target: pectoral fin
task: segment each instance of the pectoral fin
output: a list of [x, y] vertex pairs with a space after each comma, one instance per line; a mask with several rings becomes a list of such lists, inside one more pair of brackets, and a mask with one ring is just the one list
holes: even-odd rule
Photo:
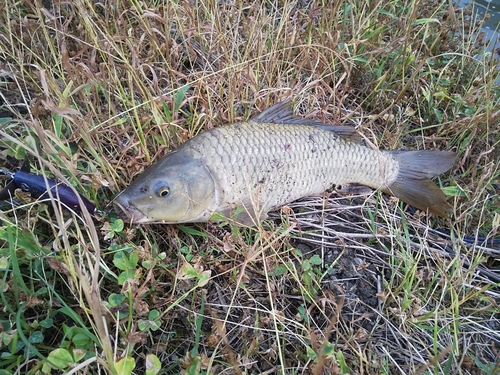
[[[244, 226], [253, 227], [259, 225], [257, 224], [267, 218], [267, 214], [260, 212], [256, 212], [251, 202], [247, 200], [247, 202], [236, 205], [217, 211], [217, 214], [219, 214], [226, 218], [229, 221], [238, 226]], [[216, 218], [219, 215], [215, 215]]]

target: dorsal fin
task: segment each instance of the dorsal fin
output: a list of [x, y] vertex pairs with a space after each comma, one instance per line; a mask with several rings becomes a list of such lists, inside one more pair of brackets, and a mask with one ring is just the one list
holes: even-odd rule
[[259, 123], [271, 123], [282, 124], [303, 125], [314, 126], [324, 130], [331, 131], [343, 138], [351, 141], [358, 142], [362, 142], [362, 137], [357, 133], [355, 128], [348, 126], [342, 126], [328, 125], [314, 120], [297, 117], [293, 114], [292, 108], [292, 104], [290, 100], [285, 100], [287, 101], [280, 102], [268, 108], [250, 120]]
[[290, 100], [285, 100], [287, 101], [280, 102], [266, 109], [255, 117], [251, 118], [252, 121], [260, 123], [267, 123], [288, 124], [292, 124], [297, 123], [292, 121], [299, 119], [294, 116], [292, 108], [292, 104]]

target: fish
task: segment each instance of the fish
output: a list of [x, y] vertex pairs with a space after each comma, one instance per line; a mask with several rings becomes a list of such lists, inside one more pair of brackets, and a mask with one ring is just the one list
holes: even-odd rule
[[93, 213], [97, 211], [96, 206], [85, 197], [77, 193], [70, 187], [55, 180], [39, 175], [30, 172], [30, 164], [27, 157], [23, 163], [20, 169], [12, 175], [12, 179], [0, 192], [0, 201], [11, 200], [14, 195], [16, 189], [20, 188], [22, 190], [29, 193], [32, 198], [38, 199], [46, 204], [50, 202], [49, 188], [53, 197], [61, 202], [62, 206], [70, 209], [76, 212], [82, 212], [82, 207], [78, 198], [79, 197], [89, 213]]
[[323, 194], [327, 190], [353, 184], [364, 185], [394, 196], [415, 207], [448, 218], [452, 208], [447, 202], [445, 193], [430, 179], [449, 170], [455, 162], [456, 153], [448, 151], [384, 151], [364, 145], [354, 127], [336, 126], [294, 116], [290, 101], [284, 101], [274, 105], [248, 121], [220, 126], [195, 136], [150, 166], [116, 197], [113, 202], [118, 212], [132, 224], [165, 223], [184, 223], [218, 221], [228, 218], [241, 225], [256, 225], [267, 217], [267, 213], [303, 197]]

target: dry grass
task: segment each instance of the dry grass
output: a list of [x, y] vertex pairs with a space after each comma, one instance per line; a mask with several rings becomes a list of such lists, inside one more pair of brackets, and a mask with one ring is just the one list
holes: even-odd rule
[[244, 119], [283, 99], [293, 97], [298, 113], [321, 121], [356, 126], [370, 141], [384, 149], [453, 149], [460, 155], [453, 169], [439, 180], [454, 206], [455, 214], [451, 221], [427, 216], [376, 192], [369, 197], [308, 199], [292, 204], [256, 229], [214, 225], [124, 227], [111, 211], [100, 217], [62, 214], [21, 195], [15, 209], [5, 205], [0, 213], [1, 340], [0, 374], [25, 373], [157, 373], [172, 374], [225, 373], [304, 374], [497, 373], [500, 344], [498, 230], [500, 225], [499, 188], [500, 92], [497, 54], [481, 53], [477, 31], [480, 24], [468, 10], [457, 10], [439, 1], [340, 2], [306, 1], [196, 1], [94, 2], [83, 0], [67, 3], [6, 0], [0, 7], [0, 90], [2, 111], [14, 114], [15, 120], [0, 119], [0, 145], [5, 168], [14, 169], [25, 154], [36, 160], [36, 173], [51, 175], [73, 186], [107, 212], [111, 198], [152, 162], [186, 140], [209, 128]]

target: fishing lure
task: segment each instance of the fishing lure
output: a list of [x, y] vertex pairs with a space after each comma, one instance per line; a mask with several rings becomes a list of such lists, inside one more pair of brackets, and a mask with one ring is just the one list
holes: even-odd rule
[[53, 197], [58, 200], [65, 206], [77, 212], [81, 212], [82, 208], [79, 201], [78, 196], [80, 197], [83, 204], [91, 214], [96, 212], [96, 206], [86, 198], [79, 194], [77, 195], [73, 189], [66, 185], [56, 181], [30, 172], [30, 167], [29, 160], [26, 158], [21, 168], [12, 175], [12, 180], [0, 192], [0, 200], [10, 200], [14, 195], [15, 190], [19, 188], [24, 191], [30, 193], [31, 197], [42, 200], [45, 204], [50, 201], [49, 188]]

